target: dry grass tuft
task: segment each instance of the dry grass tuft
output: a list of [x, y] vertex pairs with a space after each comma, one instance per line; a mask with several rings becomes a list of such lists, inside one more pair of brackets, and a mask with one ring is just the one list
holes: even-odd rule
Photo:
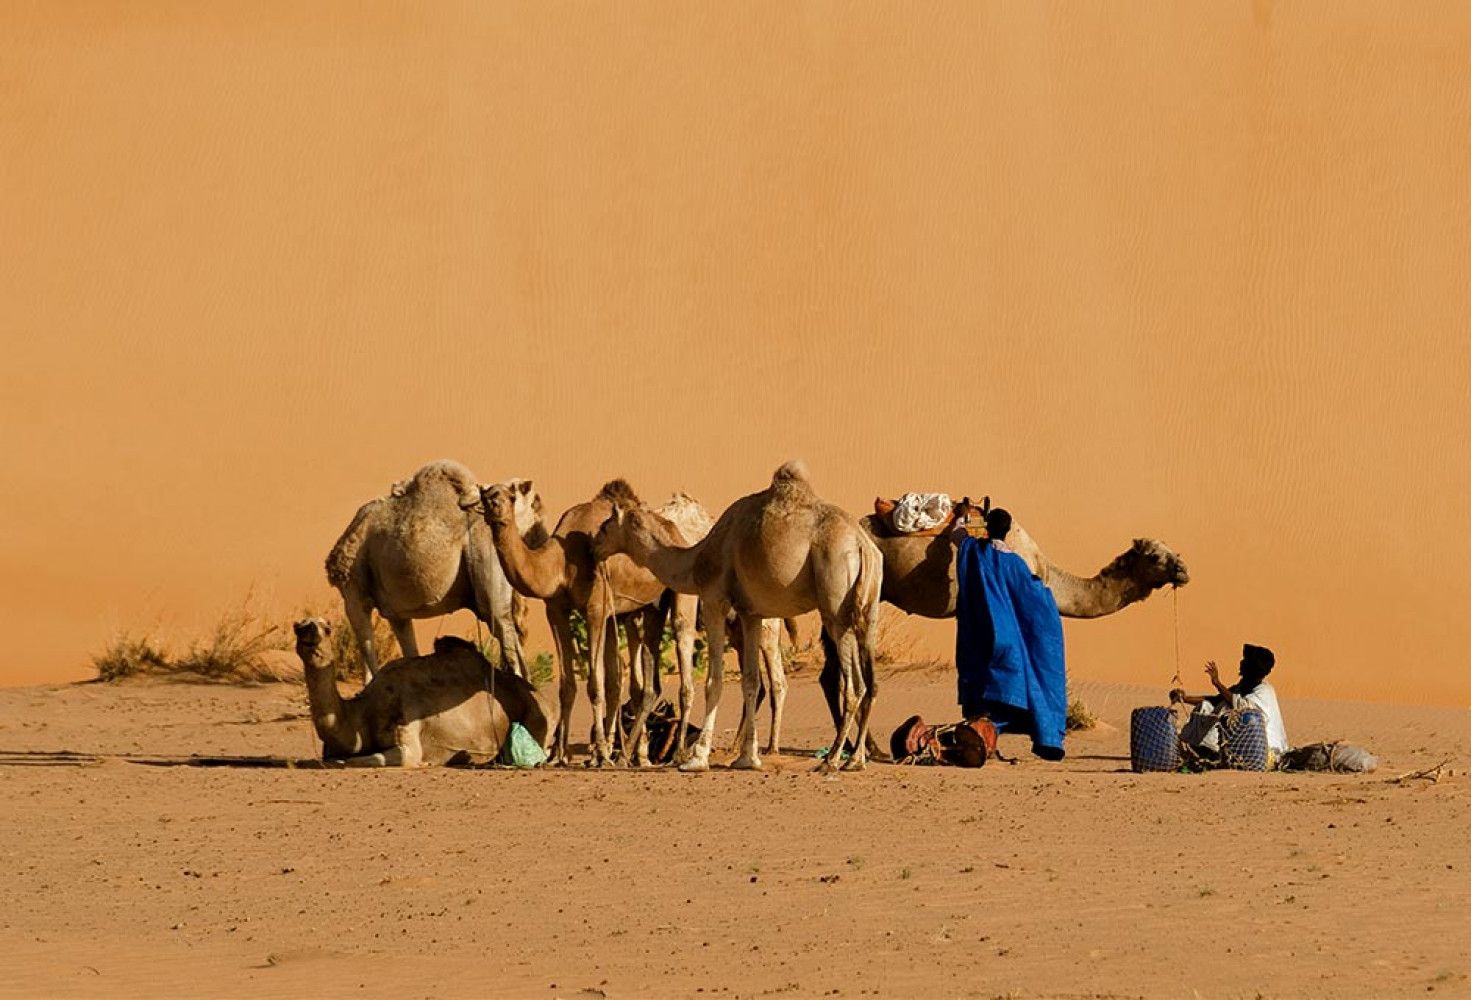
[[300, 670], [289, 654], [293, 644], [290, 626], [274, 622], [256, 607], [252, 593], [248, 593], [238, 607], [223, 614], [207, 636], [190, 643], [182, 655], [173, 655], [156, 635], [148, 632], [138, 637], [122, 631], [91, 661], [100, 681], [116, 681], [140, 676], [165, 677], [223, 683], [256, 683], [300, 678]]
[[106, 682], [165, 672], [169, 669], [170, 662], [162, 642], [148, 633], [135, 637], [126, 631], [119, 631], [103, 651], [92, 658], [92, 664], [99, 680]]
[[207, 680], [225, 683], [251, 683], [289, 679], [299, 674], [284, 666], [279, 654], [293, 649], [290, 629], [282, 624], [269, 622], [254, 608], [252, 598], [248, 595], [239, 607], [223, 614], [208, 637], [192, 642], [184, 655], [171, 663], [172, 672], [193, 674]]
[[1065, 730], [1069, 732], [1091, 730], [1098, 725], [1099, 719], [1080, 698], [1070, 698], [1068, 704], [1065, 725]]

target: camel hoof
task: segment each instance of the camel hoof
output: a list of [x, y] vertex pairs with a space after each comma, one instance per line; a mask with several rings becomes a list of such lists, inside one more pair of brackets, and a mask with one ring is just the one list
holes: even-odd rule
[[762, 765], [759, 757], [742, 755], [735, 760], [730, 764], [730, 768], [736, 770], [760, 770]]
[[700, 757], [693, 756], [678, 765], [678, 770], [685, 773], [695, 773], [708, 771], [709, 767], [707, 759]]
[[835, 765], [826, 758], [814, 769], [816, 773], [827, 775], [832, 774], [836, 769]]
[[859, 772], [866, 769], [866, 762], [858, 757], [853, 757], [844, 762], [841, 766], [841, 770], [851, 772]]

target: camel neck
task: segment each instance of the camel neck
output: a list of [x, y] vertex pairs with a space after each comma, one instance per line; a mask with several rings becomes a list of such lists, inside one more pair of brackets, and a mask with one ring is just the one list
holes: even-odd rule
[[1055, 566], [1044, 557], [1040, 557], [1042, 571], [1039, 576], [1052, 592], [1061, 614], [1071, 618], [1095, 618], [1112, 614], [1146, 596], [1148, 591], [1124, 574], [1115, 570], [1113, 564], [1091, 577], [1083, 578]]
[[342, 700], [332, 665], [315, 662], [315, 655], [303, 659], [304, 673], [314, 727], [323, 744], [327, 756], [351, 755], [361, 751], [362, 736], [352, 718], [351, 703]]
[[566, 571], [566, 555], [562, 539], [554, 535], [547, 537], [543, 545], [532, 549], [514, 525], [491, 522], [490, 527], [495, 548], [510, 583], [522, 595], [544, 600], [554, 597], [564, 588]]
[[683, 545], [683, 537], [672, 522], [653, 512], [645, 512], [644, 524], [649, 528], [649, 544], [636, 544], [630, 547], [627, 554], [637, 563], [645, 567], [666, 586], [679, 593], [698, 594], [695, 569], [697, 558], [709, 540], [709, 536], [691, 546]]

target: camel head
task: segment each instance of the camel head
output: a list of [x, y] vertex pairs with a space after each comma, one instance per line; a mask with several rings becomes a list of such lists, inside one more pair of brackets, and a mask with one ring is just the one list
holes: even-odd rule
[[529, 532], [541, 521], [543, 509], [542, 501], [531, 479], [518, 478], [505, 481], [499, 485], [505, 486], [512, 496], [513, 519], [518, 531], [524, 536]]
[[1126, 568], [1129, 576], [1152, 590], [1165, 586], [1183, 586], [1190, 581], [1188, 570], [1182, 558], [1162, 543], [1151, 539], [1135, 539], [1131, 548], [1122, 558], [1127, 562]]
[[615, 555], [626, 551], [628, 525], [634, 512], [615, 503], [610, 512], [593, 539], [592, 548], [595, 559], [601, 562]]
[[294, 627], [297, 653], [305, 663], [309, 660], [314, 665], [323, 665], [330, 662], [332, 654], [330, 640], [331, 628], [323, 618], [310, 618], [295, 623]]

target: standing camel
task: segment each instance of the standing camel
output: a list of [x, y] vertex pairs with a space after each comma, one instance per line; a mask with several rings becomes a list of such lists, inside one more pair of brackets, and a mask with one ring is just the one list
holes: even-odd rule
[[[1189, 572], [1182, 558], [1162, 543], [1151, 539], [1135, 539], [1130, 547], [1091, 577], [1083, 578], [1056, 567], [1019, 523], [1013, 523], [1005, 544], [1028, 564], [1031, 571], [1051, 590], [1062, 617], [1084, 619], [1108, 616], [1145, 599], [1163, 586], [1183, 586], [1189, 582]], [[884, 579], [881, 599], [909, 614], [935, 619], [954, 618], [958, 588], [955, 565], [955, 547], [947, 533], [935, 535], [905, 535], [893, 533], [877, 515], [867, 515], [859, 521], [883, 554]], [[837, 716], [839, 673], [836, 652], [824, 638], [824, 667], [819, 679], [832, 715]]]
[[[881, 556], [873, 541], [849, 514], [821, 499], [813, 490], [802, 462], [788, 462], [776, 471], [767, 490], [739, 499], [724, 512], [706, 537], [690, 546], [670, 522], [647, 510], [616, 506], [598, 533], [596, 548], [600, 556], [625, 553], [675, 591], [700, 596], [710, 658], [705, 685], [705, 717], [698, 743], [681, 770], [707, 770], [722, 685], [727, 613], [734, 609], [743, 632], [742, 681], [746, 717], [754, 721], [759, 683], [758, 661], [763, 618], [789, 618], [816, 609], [840, 656], [842, 707], [834, 747], [842, 747], [848, 729], [856, 722], [858, 751], [842, 766], [858, 771], [866, 765], [865, 740], [876, 689], [873, 673], [873, 646], [882, 576]], [[755, 725], [745, 727], [740, 753], [732, 768], [760, 768]], [[841, 754], [831, 752], [820, 767], [830, 772]]]
[[[552, 755], [556, 763], [567, 764], [568, 722], [576, 695], [571, 615], [575, 610], [585, 615], [590, 647], [588, 694], [594, 712], [591, 741], [592, 763], [597, 767], [614, 763], [611, 736], [617, 724], [618, 696], [621, 682], [616, 643], [606, 641], [615, 616], [639, 612], [638, 631], [630, 645], [637, 662], [656, 662], [665, 616], [661, 601], [666, 588], [655, 576], [625, 557], [600, 561], [593, 556], [592, 536], [617, 504], [639, 507], [638, 497], [623, 479], [608, 482], [591, 501], [566, 510], [544, 545], [532, 546], [515, 528], [514, 492], [502, 485], [482, 490], [483, 516], [510, 584], [521, 594], [544, 600], [558, 659], [561, 718]], [[692, 674], [693, 634], [676, 641], [682, 679]], [[639, 716], [627, 743], [630, 750], [641, 749], [644, 716]], [[639, 678], [635, 678], [640, 705], [648, 701]]]
[[[469, 468], [447, 459], [425, 465], [409, 479], [394, 485], [389, 495], [369, 501], [362, 506], [325, 559], [328, 582], [340, 591], [369, 681], [379, 667], [379, 656], [373, 640], [372, 613], [376, 609], [390, 624], [405, 657], [419, 655], [411, 619], [433, 617], [468, 608], [490, 627], [502, 650], [504, 663], [519, 676], [526, 676], [515, 596], [492, 546], [489, 529], [472, 509], [479, 502], [480, 488]], [[518, 532], [535, 543], [546, 535], [540, 520], [541, 502], [530, 480], [512, 480], [505, 484], [514, 501], [514, 519]]]
[[[793, 620], [764, 619], [761, 628], [760, 658], [762, 683], [770, 698], [772, 720], [766, 750], [768, 754], [778, 752], [787, 686], [780, 646], [783, 625], [795, 644], [796, 626]], [[687, 545], [704, 539], [714, 525], [714, 520], [697, 500], [682, 492], [678, 492], [668, 501], [653, 512], [673, 523]], [[684, 670], [686, 659], [681, 659], [680, 720], [674, 745], [682, 753], [685, 746], [693, 699], [692, 671]], [[676, 639], [684, 634], [679, 624], [694, 621], [700, 603], [696, 596], [673, 592]], [[741, 631], [733, 613], [727, 620], [728, 627], [733, 623], [738, 627], [729, 634], [737, 653], [738, 662], [742, 662]], [[735, 742], [737, 749], [744, 742], [744, 726], [754, 724], [754, 719], [743, 715]], [[641, 707], [645, 719], [653, 706], [654, 686], [644, 688], [648, 692], [645, 703]], [[693, 630], [688, 630], [689, 639], [693, 643]], [[693, 662], [692, 649], [687, 661]]]

